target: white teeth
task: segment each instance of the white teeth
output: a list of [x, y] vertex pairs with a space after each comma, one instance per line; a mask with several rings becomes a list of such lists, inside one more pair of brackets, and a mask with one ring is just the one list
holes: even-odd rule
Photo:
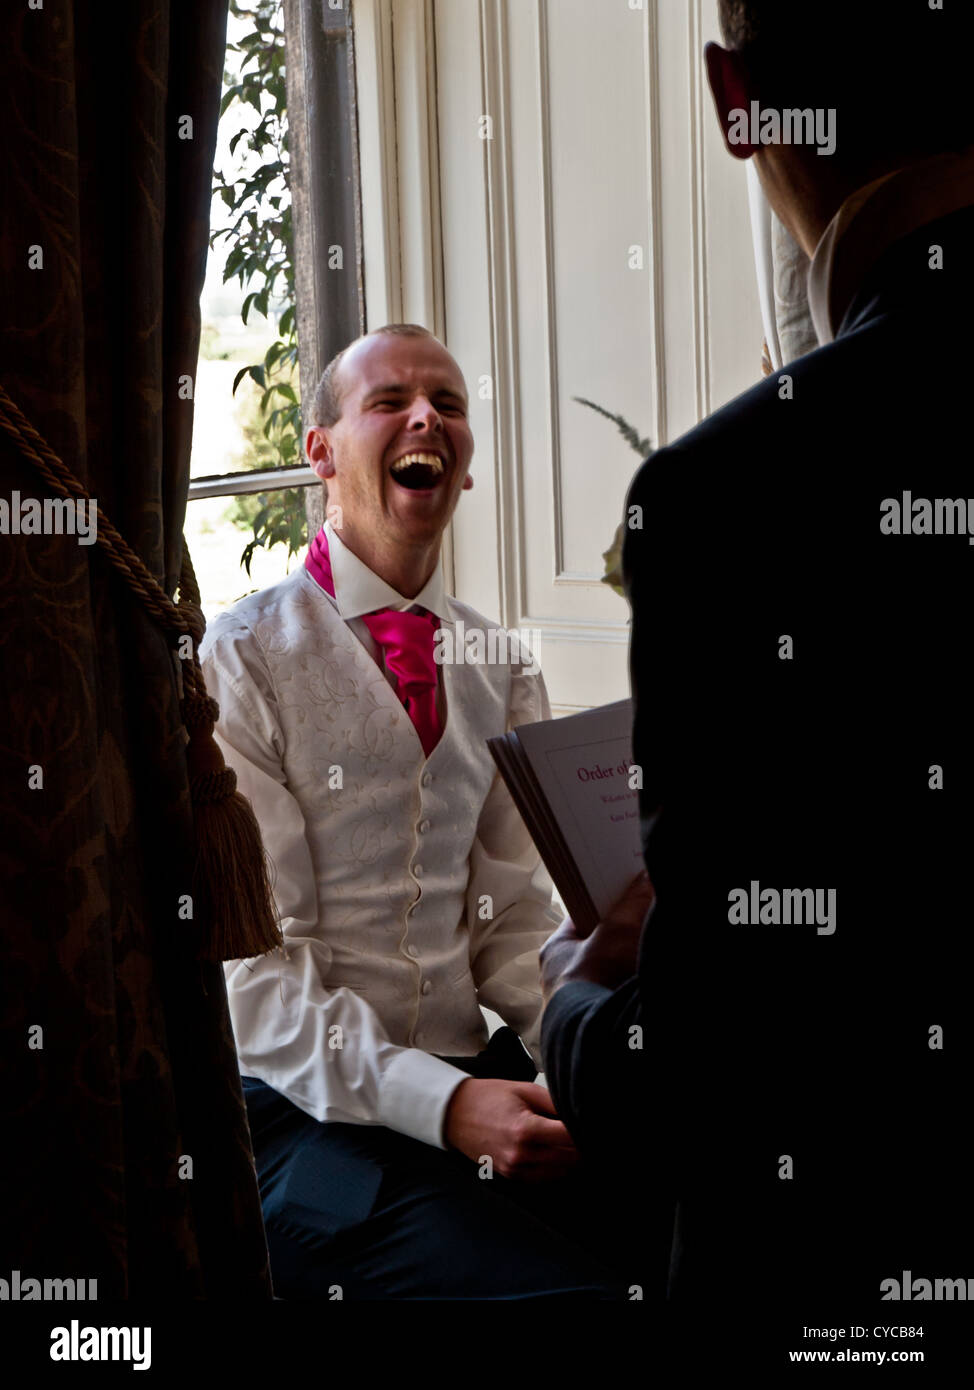
[[405, 455], [392, 465], [392, 472], [402, 471], [412, 464], [423, 464], [429, 466], [437, 475], [443, 472], [443, 462], [438, 456], [427, 453], [418, 452]]

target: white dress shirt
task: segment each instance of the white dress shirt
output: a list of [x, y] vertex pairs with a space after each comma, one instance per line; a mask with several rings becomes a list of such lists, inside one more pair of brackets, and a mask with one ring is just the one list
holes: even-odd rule
[[369, 570], [326, 524], [336, 597], [328, 596], [302, 564], [282, 583], [243, 599], [211, 622], [200, 650], [207, 687], [221, 707], [215, 736], [256, 813], [268, 854], [286, 951], [224, 965], [241, 1073], [260, 1078], [318, 1120], [383, 1125], [441, 1148], [448, 1100], [467, 1074], [434, 1055], [473, 1056], [488, 1040], [481, 1004], [497, 1012], [521, 1037], [540, 1069], [541, 996], [537, 952], [560, 918], [551, 904], [551, 882], [485, 746], [485, 739], [522, 723], [551, 717], [543, 679], [517, 662], [442, 665], [438, 692], [443, 734], [428, 760], [361, 616], [380, 607], [426, 607], [446, 626], [462, 620], [467, 631], [499, 627], [445, 593], [439, 567], [417, 598], [406, 599]]
[[[407, 612], [424, 608], [446, 623], [452, 623], [453, 618], [445, 591], [441, 565], [437, 566], [427, 583], [414, 599], [404, 598], [346, 547], [332, 527], [331, 522], [326, 519], [325, 524], [335, 595], [331, 600], [340, 615], [385, 674], [390, 686], [395, 690], [396, 678], [386, 667], [383, 647], [376, 641], [362, 617], [381, 608], [392, 608]], [[445, 722], [442, 667], [437, 692], [437, 707], [441, 725]]]

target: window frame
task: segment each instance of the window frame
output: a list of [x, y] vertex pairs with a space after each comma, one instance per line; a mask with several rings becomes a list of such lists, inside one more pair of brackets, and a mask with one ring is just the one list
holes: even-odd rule
[[[289, 177], [294, 237], [295, 305], [299, 345], [298, 360], [302, 402], [311, 400], [323, 367], [341, 348], [364, 331], [365, 315], [353, 27], [350, 0], [335, 5], [327, 0], [284, 0], [285, 68], [288, 95]], [[321, 479], [306, 462], [289, 466], [206, 475], [189, 479], [187, 502], [220, 496], [235, 497], [302, 487], [307, 489], [305, 500], [309, 537], [323, 524]], [[342, 271], [322, 270], [328, 259], [320, 249], [340, 244], [344, 251]]]

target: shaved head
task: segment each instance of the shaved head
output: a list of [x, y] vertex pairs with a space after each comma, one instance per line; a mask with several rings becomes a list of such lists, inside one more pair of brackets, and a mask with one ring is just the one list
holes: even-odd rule
[[373, 330], [350, 343], [332, 358], [324, 370], [316, 389], [312, 404], [312, 417], [306, 424], [330, 427], [339, 419], [342, 411], [342, 396], [343, 386], [340, 369], [346, 355], [358, 344], [376, 335], [388, 335], [396, 337], [435, 337], [430, 331], [420, 325], [405, 323], [396, 323], [383, 326]]

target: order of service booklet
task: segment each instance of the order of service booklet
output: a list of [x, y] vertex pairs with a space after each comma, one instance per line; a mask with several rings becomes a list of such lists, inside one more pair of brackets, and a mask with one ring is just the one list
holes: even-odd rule
[[577, 714], [520, 726], [502, 736], [488, 740], [488, 746], [569, 913], [579, 928], [591, 931], [643, 867], [637, 790], [630, 787], [632, 759], [632, 702], [628, 699]]

